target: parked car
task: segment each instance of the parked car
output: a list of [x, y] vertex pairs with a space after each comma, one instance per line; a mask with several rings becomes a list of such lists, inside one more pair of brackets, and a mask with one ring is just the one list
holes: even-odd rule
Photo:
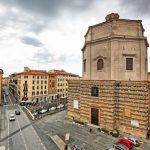
[[133, 143], [135, 147], [138, 147], [140, 144], [138, 140], [136, 138], [132, 137], [124, 137], [124, 138], [129, 140]]
[[48, 111], [45, 109], [41, 110], [40, 113], [42, 113], [42, 114]]
[[17, 109], [16, 111], [15, 109], [15, 114], [18, 115], [22, 114], [19, 112], [21, 111]]
[[57, 108], [55, 107], [51, 107], [50, 110], [55, 110]]
[[130, 140], [126, 139], [120, 139], [116, 142], [119, 143], [127, 147], [128, 149], [129, 147], [129, 150], [133, 149], [134, 145]]
[[11, 114], [9, 118], [10, 121], [15, 121], [15, 117], [14, 114]]
[[35, 116], [39, 114], [36, 112], [33, 113], [34, 117]]
[[57, 108], [61, 108], [65, 106], [61, 104], [58, 106], [57, 107]]
[[112, 148], [105, 149], [108, 150], [128, 150], [130, 149], [125, 146], [121, 144], [116, 142], [117, 143], [114, 143]]

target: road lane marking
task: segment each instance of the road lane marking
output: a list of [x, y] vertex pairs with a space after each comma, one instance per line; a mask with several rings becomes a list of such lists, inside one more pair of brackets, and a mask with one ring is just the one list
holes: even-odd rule
[[38, 135], [33, 127], [32, 128], [32, 129], [36, 136], [42, 146], [44, 150], [48, 150], [47, 149], [43, 143]]
[[25, 146], [25, 149], [28, 150], [27, 145], [25, 141], [25, 139], [22, 133], [22, 132], [17, 116], [16, 118], [17, 122], [20, 132], [22, 138]]
[[[36, 136], [42, 146], [44, 150], [48, 150], [47, 149], [38, 135], [33, 126], [32, 125], [32, 129]], [[30, 121], [29, 120], [25, 113], [21, 108], [18, 104], [18, 106], [19, 108], [25, 117], [27, 122], [30, 123], [32, 122]]]
[[11, 104], [13, 104], [11, 99], [9, 95], [8, 96], [8, 97], [10, 101]]
[[[15, 104], [16, 103], [16, 99], [12, 93], [12, 91], [11, 93], [9, 89], [9, 93], [14, 100], [15, 100]], [[13, 105], [14, 103], [13, 104], [14, 101], [12, 101]]]
[[9, 150], [9, 120], [8, 116], [8, 112], [7, 110], [7, 115], [8, 127], [8, 150]]

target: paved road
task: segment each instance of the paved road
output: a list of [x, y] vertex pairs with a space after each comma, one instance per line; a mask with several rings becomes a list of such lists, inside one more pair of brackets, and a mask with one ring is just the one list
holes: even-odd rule
[[3, 92], [4, 98], [4, 106], [7, 106], [10, 105], [8, 106], [12, 105], [16, 105], [16, 100], [11, 92], [8, 87], [4, 86], [3, 88], [4, 89], [2, 90], [6, 92]]
[[[110, 136], [106, 136], [105, 134], [100, 133], [100, 135], [96, 134], [96, 132], [92, 133], [89, 132], [89, 128], [88, 127], [80, 126], [76, 124], [75, 124], [69, 119], [65, 119], [66, 111], [65, 111], [49, 116], [48, 116], [34, 123], [35, 126], [40, 129], [41, 133], [38, 133], [41, 136], [42, 133], [46, 135], [52, 136], [53, 135], [57, 135], [64, 140], [65, 135], [66, 133], [70, 133], [70, 139], [68, 142], [68, 143], [70, 146], [71, 147], [75, 144], [79, 145], [80, 149], [82, 148], [82, 150], [104, 150], [107, 148], [112, 146], [112, 143], [116, 141], [116, 139]], [[56, 150], [58, 149], [54, 149], [48, 148], [48, 150]], [[47, 144], [45, 141], [45, 145], [47, 146]], [[38, 130], [36, 131], [38, 132]]]
[[[5, 106], [0, 108], [0, 149], [2, 145], [3, 146], [7, 149], [5, 150], [46, 150], [45, 146], [44, 146], [39, 137], [35, 131], [32, 125], [32, 122], [28, 119], [24, 113], [20, 108], [18, 105], [14, 105], [15, 101], [13, 97], [10, 93], [6, 98], [8, 102], [8, 105]], [[10, 123], [9, 118], [10, 114], [14, 113], [16, 109], [20, 109], [21, 113], [21, 115], [15, 115], [15, 121], [11, 121]]]
[[[66, 111], [63, 111], [43, 118], [37, 121], [31, 122], [26, 116], [23, 112], [20, 116], [16, 116], [16, 121], [12, 122], [9, 122], [8, 118], [11, 113], [14, 113], [15, 109], [19, 109], [18, 105], [15, 105], [15, 100], [12, 94], [9, 94], [6, 98], [8, 102], [8, 105], [0, 109], [0, 146], [5, 146], [7, 150], [43, 150], [47, 148], [47, 150], [59, 150], [59, 149], [55, 143], [51, 140], [50, 136], [57, 135], [63, 140], [65, 139], [65, 135], [66, 133], [70, 133], [70, 138], [68, 142], [69, 146], [71, 147], [75, 144], [79, 144], [80, 150], [87, 150], [104, 150], [107, 148], [112, 147], [112, 145], [117, 139], [112, 137], [96, 131], [92, 131], [92, 133], [89, 132], [89, 127], [80, 126], [74, 123], [69, 119], [65, 117], [66, 115]], [[148, 142], [143, 144], [141, 150], [150, 150], [150, 141], [146, 141]], [[42, 143], [43, 141], [44, 145]]]
[[[58, 150], [58, 147], [53, 143], [49, 137], [50, 136], [57, 135], [62, 139], [64, 140], [65, 139], [65, 135], [66, 133], [70, 133], [70, 139], [68, 142], [69, 146], [71, 147], [75, 144], [79, 145], [80, 149], [82, 148], [82, 150], [105, 150], [108, 148], [112, 147], [113, 143], [118, 140], [116, 138], [109, 136], [111, 135], [106, 135], [102, 133], [99, 133], [97, 130], [93, 131], [92, 129], [92, 133], [89, 132], [89, 128], [91, 127], [86, 127], [78, 125], [72, 122], [72, 120], [65, 117], [66, 115], [66, 111], [63, 111], [56, 114], [51, 115], [34, 122], [34, 127], [36, 127], [37, 132], [43, 141], [48, 150]], [[139, 148], [141, 150], [150, 150], [150, 140]]]

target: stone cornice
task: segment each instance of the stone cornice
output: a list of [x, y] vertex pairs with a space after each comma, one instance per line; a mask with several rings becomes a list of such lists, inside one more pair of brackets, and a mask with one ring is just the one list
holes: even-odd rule
[[96, 43], [102, 41], [114, 39], [128, 39], [141, 40], [145, 40], [148, 48], [149, 46], [149, 45], [146, 37], [140, 36], [142, 37], [138, 36], [140, 37], [132, 36], [128, 36], [118, 35], [114, 35], [112, 36], [106, 37], [94, 40], [85, 42], [85, 43], [82, 49], [82, 51], [87, 44], [91, 44]]

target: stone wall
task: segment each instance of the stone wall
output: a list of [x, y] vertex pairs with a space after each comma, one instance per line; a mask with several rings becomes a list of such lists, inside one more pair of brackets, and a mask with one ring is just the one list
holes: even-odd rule
[[[116, 81], [114, 80], [110, 81], [94, 80], [80, 80], [78, 81], [74, 80], [69, 82], [68, 97], [68, 115], [72, 116], [75, 119], [82, 121], [86, 123], [91, 123], [91, 108], [96, 108], [99, 110], [98, 119], [98, 126], [107, 128], [111, 130], [117, 127], [120, 131], [125, 132], [142, 137], [146, 137], [147, 130], [148, 124], [148, 113], [150, 104], [149, 97], [149, 83], [147, 82]], [[91, 87], [98, 87], [99, 91], [99, 96], [97, 97], [91, 96]], [[74, 101], [78, 102], [78, 110], [76, 105]]]

